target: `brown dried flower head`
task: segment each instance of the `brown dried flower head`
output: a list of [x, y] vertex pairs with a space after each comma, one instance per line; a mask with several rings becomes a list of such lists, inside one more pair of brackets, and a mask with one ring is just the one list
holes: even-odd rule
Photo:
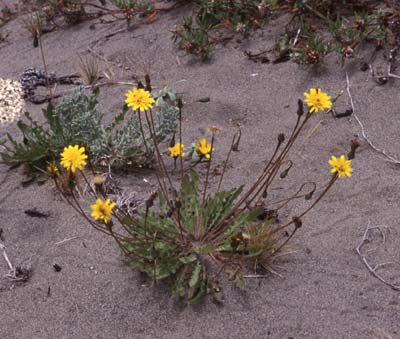
[[217, 126], [213, 125], [209, 127], [208, 128], [208, 132], [212, 134], [216, 134], [221, 131], [221, 128]]

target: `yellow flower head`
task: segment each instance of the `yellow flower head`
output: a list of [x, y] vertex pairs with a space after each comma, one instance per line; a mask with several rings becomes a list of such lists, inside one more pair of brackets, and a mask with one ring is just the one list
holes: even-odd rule
[[339, 178], [340, 177], [344, 177], [345, 176], [350, 177], [353, 170], [351, 167], [351, 160], [347, 160], [344, 155], [341, 155], [339, 159], [334, 156], [332, 156], [328, 163], [332, 166], [331, 173], [337, 173]]
[[184, 144], [178, 143], [176, 143], [173, 147], [169, 147], [168, 150], [170, 152], [170, 156], [174, 158], [180, 157], [178, 156], [184, 157], [185, 153], [184, 152]]
[[79, 147], [79, 145], [71, 146], [72, 145], [69, 146], [64, 148], [64, 150], [61, 154], [61, 165], [73, 173], [74, 173], [76, 169], [83, 170], [83, 169], [87, 163], [86, 164], [85, 158], [86, 160], [88, 156], [85, 153], [85, 148], [83, 147]]
[[309, 93], [305, 92], [304, 95], [306, 97], [305, 101], [310, 108], [310, 113], [317, 112], [320, 110], [329, 109], [332, 107], [331, 97], [327, 95], [327, 93], [322, 92], [320, 88], [316, 89], [315, 88], [311, 88]]
[[125, 94], [127, 98], [126, 97], [125, 103], [129, 106], [127, 107], [131, 107], [135, 110], [146, 111], [144, 110], [151, 109], [156, 101], [151, 97], [151, 93], [141, 88], [137, 89], [139, 88], [134, 87], [133, 89], [129, 91]]
[[50, 175], [55, 176], [57, 176], [59, 171], [57, 166], [56, 166], [55, 162], [50, 163], [47, 167], [47, 171]]
[[110, 199], [106, 199], [104, 202], [102, 199], [98, 198], [96, 201], [96, 203], [91, 205], [92, 212], [91, 215], [94, 219], [99, 220], [103, 220], [106, 224], [110, 221], [113, 208], [115, 207], [116, 203], [110, 201]]
[[198, 144], [196, 144], [196, 150], [197, 152], [200, 156], [204, 156], [208, 159], [210, 159], [211, 155], [212, 150], [213, 151], [212, 147], [210, 143], [207, 143], [205, 138], [201, 138]]

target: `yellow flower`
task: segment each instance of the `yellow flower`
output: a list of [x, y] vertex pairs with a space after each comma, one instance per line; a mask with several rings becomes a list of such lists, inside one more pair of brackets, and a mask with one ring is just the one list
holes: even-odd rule
[[74, 173], [76, 169], [83, 170], [83, 169], [87, 163], [86, 164], [85, 158], [86, 160], [88, 156], [85, 153], [85, 148], [83, 147], [79, 147], [79, 145], [71, 146], [72, 145], [69, 146], [64, 148], [63, 154], [62, 152], [61, 155], [61, 165], [73, 173]]
[[210, 143], [207, 143], [205, 138], [201, 138], [198, 144], [196, 144], [196, 150], [199, 155], [204, 156], [208, 159], [210, 159], [211, 153], [213, 151], [212, 147]]
[[125, 94], [127, 98], [126, 97], [125, 103], [129, 106], [127, 107], [131, 107], [135, 110], [145, 111], [146, 110], [152, 108], [155, 101], [151, 96], [151, 93], [141, 88], [137, 89], [139, 88], [134, 87], [133, 89], [129, 91]]
[[334, 157], [336, 156], [332, 156], [328, 163], [332, 166], [331, 173], [337, 173], [339, 177], [343, 177], [345, 176], [350, 177], [353, 170], [351, 167], [351, 160], [347, 160], [344, 155], [340, 155], [342, 156], [339, 158]]
[[47, 167], [47, 171], [50, 175], [55, 176], [57, 176], [59, 171], [57, 166], [56, 166], [55, 162], [50, 163]]
[[91, 215], [94, 219], [99, 220], [103, 220], [105, 223], [109, 223], [113, 208], [115, 207], [116, 203], [110, 201], [110, 199], [106, 199], [104, 202], [102, 199], [98, 198], [96, 201], [96, 203], [91, 205], [92, 212]]
[[320, 88], [316, 89], [315, 88], [311, 88], [309, 93], [305, 92], [304, 95], [306, 97], [305, 101], [310, 108], [310, 113], [317, 112], [320, 110], [329, 109], [332, 107], [331, 97], [327, 95], [327, 93], [322, 92]]
[[169, 147], [168, 150], [170, 152], [170, 156], [175, 158], [180, 157], [178, 156], [184, 157], [185, 153], [184, 152], [184, 144], [176, 143], [173, 147]]

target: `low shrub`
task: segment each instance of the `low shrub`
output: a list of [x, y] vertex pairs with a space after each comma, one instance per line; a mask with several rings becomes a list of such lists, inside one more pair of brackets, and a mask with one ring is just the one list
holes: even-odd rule
[[[225, 172], [225, 168], [216, 187], [210, 182], [211, 168], [218, 128], [214, 127], [209, 128], [210, 139], [202, 138], [187, 153], [182, 138], [182, 101], [178, 99], [179, 117], [179, 139], [168, 147], [169, 156], [179, 166], [179, 179], [174, 180], [167, 168], [165, 156], [158, 143], [152, 108], [154, 100], [148, 91], [136, 89], [129, 93], [127, 101], [149, 132], [152, 138], [159, 170], [157, 174], [158, 189], [149, 195], [142, 208], [137, 209], [135, 213], [128, 213], [108, 197], [101, 181], [91, 190], [93, 202], [90, 206], [91, 212], [87, 212], [88, 206], [77, 198], [75, 191], [78, 184], [77, 176], [86, 177], [85, 166], [89, 164], [91, 156], [87, 156], [83, 145], [74, 145], [64, 148], [58, 169], [53, 175], [55, 183], [71, 206], [89, 222], [95, 229], [112, 237], [126, 256], [126, 264], [146, 274], [156, 282], [164, 280], [170, 282], [173, 295], [190, 303], [198, 303], [208, 294], [212, 294], [217, 301], [222, 301], [222, 287], [219, 282], [219, 276], [223, 272], [239, 287], [243, 287], [247, 270], [258, 273], [270, 270], [271, 261], [285, 246], [301, 226], [305, 217], [341, 177], [348, 177], [352, 174], [351, 161], [358, 145], [355, 141], [348, 156], [330, 157], [331, 174], [327, 182], [319, 187], [308, 178], [296, 192], [279, 201], [269, 201], [269, 192], [276, 178], [285, 179], [293, 163], [288, 159], [289, 152], [302, 131], [316, 112], [331, 108], [332, 104], [330, 97], [319, 89], [312, 88], [309, 93], [305, 93], [308, 111], [303, 111], [303, 101], [299, 100], [296, 123], [288, 139], [282, 133], [278, 135], [275, 150], [263, 169], [252, 185], [246, 189], [242, 186], [221, 191], [221, 185]], [[282, 208], [303, 198], [311, 203], [304, 210], [284, 221], [277, 218]], [[206, 162], [205, 174], [195, 169], [199, 162]], [[184, 156], [195, 159], [189, 165], [185, 165]], [[60, 186], [65, 179], [69, 182], [67, 191]], [[231, 157], [231, 148], [225, 162]], [[238, 143], [234, 137], [232, 147]]]

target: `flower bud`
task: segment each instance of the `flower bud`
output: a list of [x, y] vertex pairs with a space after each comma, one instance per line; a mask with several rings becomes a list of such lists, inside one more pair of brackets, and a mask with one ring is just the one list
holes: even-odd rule
[[145, 203], [146, 207], [146, 210], [150, 209], [154, 204], [154, 201], [157, 195], [157, 192], [153, 191], [150, 195], [148, 199], [147, 199]]
[[303, 115], [304, 113], [303, 101], [300, 98], [298, 101], [298, 107], [297, 114], [299, 117]]
[[300, 228], [302, 225], [302, 220], [298, 217], [293, 217], [293, 222], [296, 228]]
[[177, 98], [177, 106], [180, 110], [181, 109], [183, 108], [183, 102], [181, 98]]
[[147, 73], [145, 76], [145, 85], [146, 83], [145, 89], [146, 91], [151, 92], [152, 90], [150, 77]]
[[177, 197], [175, 201], [175, 207], [176, 209], [180, 209], [182, 207], [182, 203], [179, 197]]

